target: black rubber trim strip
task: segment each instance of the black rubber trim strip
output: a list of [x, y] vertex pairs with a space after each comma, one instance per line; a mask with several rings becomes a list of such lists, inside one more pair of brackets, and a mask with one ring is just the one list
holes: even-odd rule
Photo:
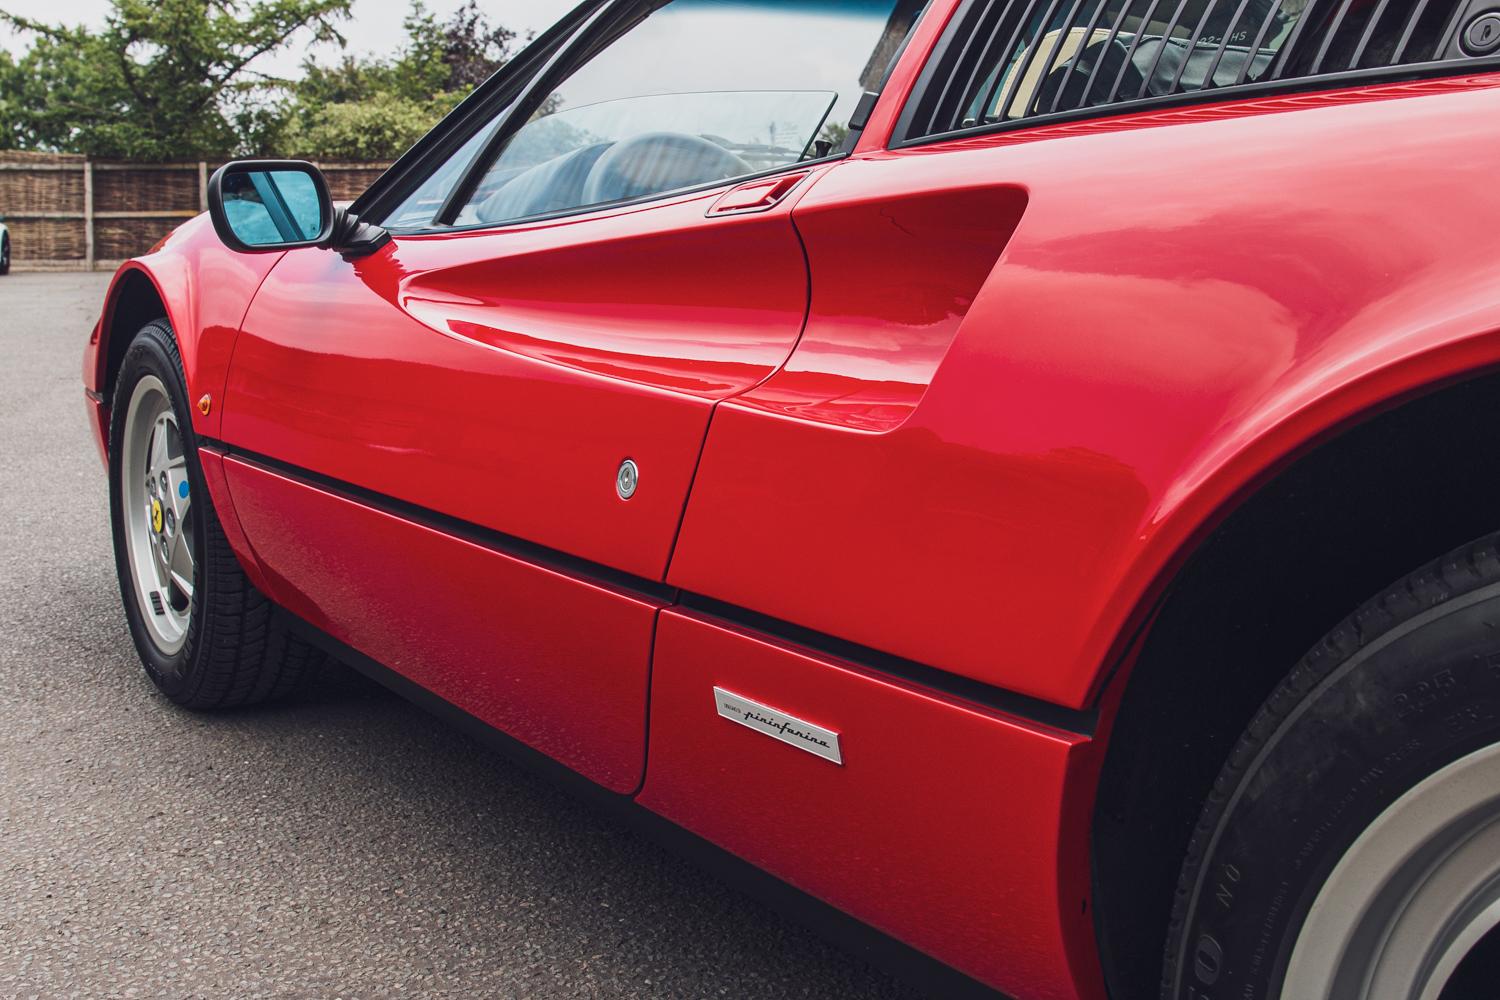
[[1099, 709], [1075, 710], [1017, 693], [786, 622], [704, 596], [683, 591], [680, 601], [681, 607], [739, 627], [745, 631], [770, 637], [789, 645], [802, 647], [823, 657], [842, 661], [965, 701], [996, 710], [1007, 715], [1078, 735], [1093, 736], [1098, 723]]
[[1098, 707], [1081, 710], [1064, 707], [854, 643], [705, 596], [695, 594], [378, 493], [256, 453], [207, 438], [198, 439], [201, 446], [411, 522], [533, 564], [670, 607], [679, 606], [776, 641], [892, 677], [923, 688], [1049, 728], [1093, 737], [1099, 717]]
[[247, 463], [431, 529], [566, 575], [601, 584], [665, 605], [675, 604], [680, 592], [675, 588], [507, 534], [379, 493], [257, 453], [234, 447], [211, 439], [199, 438], [200, 445]]
[[437, 695], [282, 608], [274, 609], [290, 629], [343, 663], [516, 764], [555, 783], [565, 791], [623, 822], [631, 831], [702, 868], [737, 891], [815, 933], [858, 958], [926, 993], [956, 1000], [1007, 1000], [1006, 996], [740, 858], [726, 850], [636, 803], [634, 798], [612, 792]]

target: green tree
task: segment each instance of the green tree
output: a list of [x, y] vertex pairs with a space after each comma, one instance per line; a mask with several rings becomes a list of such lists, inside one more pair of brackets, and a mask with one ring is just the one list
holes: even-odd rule
[[255, 59], [284, 47], [298, 32], [309, 32], [313, 42], [342, 41], [335, 25], [349, 14], [351, 0], [116, 0], [101, 31], [52, 25], [0, 11], [0, 19], [33, 36], [32, 47], [18, 58], [0, 53], [0, 144], [15, 148], [79, 152], [99, 157], [147, 160], [214, 158], [259, 151], [280, 130], [282, 114], [273, 92], [285, 82], [268, 80], [251, 69]]
[[377, 93], [363, 100], [308, 107], [285, 124], [278, 142], [285, 155], [321, 160], [376, 161], [393, 159], [428, 131], [451, 105], [410, 100], [393, 93]]
[[284, 128], [276, 144], [287, 154], [318, 159], [393, 159], [407, 149], [473, 89], [505, 64], [518, 37], [514, 31], [490, 22], [474, 0], [469, 0], [442, 22], [419, 0], [414, 0], [404, 22], [405, 40], [393, 57], [359, 58], [347, 55], [332, 67], [306, 61], [303, 78], [291, 86]]

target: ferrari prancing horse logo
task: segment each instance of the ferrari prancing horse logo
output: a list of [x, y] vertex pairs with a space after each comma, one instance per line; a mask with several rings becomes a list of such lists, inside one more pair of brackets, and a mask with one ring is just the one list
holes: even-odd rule
[[160, 500], [152, 499], [151, 522], [153, 531], [159, 534], [163, 531], [164, 523], [164, 517], [163, 508]]

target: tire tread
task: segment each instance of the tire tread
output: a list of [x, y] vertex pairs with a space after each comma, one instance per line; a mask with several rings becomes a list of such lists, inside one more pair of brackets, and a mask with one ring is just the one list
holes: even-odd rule
[[1174, 894], [1163, 964], [1161, 995], [1164, 1000], [1174, 1000], [1174, 984], [1178, 977], [1177, 958], [1194, 891], [1210, 846], [1236, 791], [1261, 753], [1307, 696], [1352, 656], [1372, 642], [1419, 615], [1452, 599], [1500, 581], [1500, 532], [1483, 537], [1422, 566], [1360, 606], [1313, 647], [1273, 691], [1235, 745], [1213, 785], [1194, 828]]
[[[323, 664], [325, 654], [288, 630], [272, 601], [250, 582], [226, 536], [210, 497], [205, 496], [196, 508], [204, 524], [203, 566], [194, 599], [203, 620], [185, 648], [187, 681], [179, 691], [166, 688], [158, 679], [158, 686], [179, 705], [196, 710], [224, 710], [287, 698], [308, 682]], [[183, 368], [174, 332], [166, 319], [150, 322], [137, 334], [136, 341], [150, 336], [162, 347], [170, 361], [178, 401], [187, 399]], [[198, 466], [198, 445], [190, 420], [181, 423], [191, 462]], [[113, 409], [116, 413], [124, 402], [117, 391]], [[130, 349], [121, 368], [130, 363]]]

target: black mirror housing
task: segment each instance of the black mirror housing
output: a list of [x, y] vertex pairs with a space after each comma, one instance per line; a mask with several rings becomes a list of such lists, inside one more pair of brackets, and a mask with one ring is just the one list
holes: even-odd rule
[[303, 247], [327, 245], [335, 230], [336, 214], [327, 182], [318, 167], [300, 160], [242, 160], [229, 162], [214, 173], [207, 184], [209, 212], [218, 237], [229, 249], [246, 253], [276, 252]]
[[327, 180], [315, 165], [297, 160], [243, 160], [230, 162], [216, 171], [208, 182], [208, 210], [218, 238], [230, 249], [242, 253], [278, 252], [307, 247], [333, 248], [349, 260], [371, 254], [391, 241], [389, 232], [333, 205]]

